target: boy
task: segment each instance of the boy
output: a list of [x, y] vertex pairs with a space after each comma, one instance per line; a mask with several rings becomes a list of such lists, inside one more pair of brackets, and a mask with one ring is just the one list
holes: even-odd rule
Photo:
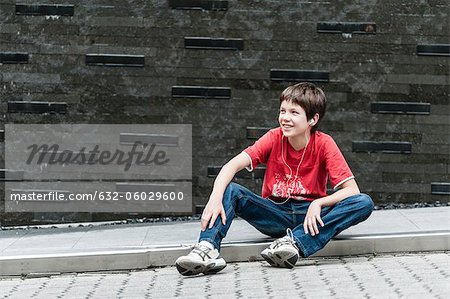
[[[351, 171], [337, 145], [329, 135], [316, 130], [326, 111], [326, 98], [323, 91], [311, 83], [299, 83], [285, 89], [280, 96], [279, 127], [271, 130], [223, 166], [214, 183], [214, 187], [201, 218], [201, 231], [199, 241], [188, 255], [177, 258], [176, 265], [178, 270], [183, 276], [215, 273], [226, 267], [224, 259], [219, 256], [220, 245], [228, 230], [234, 217], [238, 215], [264, 234], [277, 238], [270, 246], [261, 252], [262, 257], [272, 266], [293, 268], [300, 256], [307, 257], [324, 247], [333, 237], [345, 229], [368, 218], [373, 208], [373, 203], [369, 195], [361, 194]], [[256, 195], [247, 189], [235, 183], [230, 183], [236, 173], [244, 168], [251, 171], [260, 163], [266, 163], [266, 169], [261, 196]], [[335, 191], [332, 195], [327, 195], [326, 188], [328, 178]]]

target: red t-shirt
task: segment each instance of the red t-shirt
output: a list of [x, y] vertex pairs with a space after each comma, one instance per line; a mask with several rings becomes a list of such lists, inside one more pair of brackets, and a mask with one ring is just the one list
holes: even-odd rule
[[[348, 180], [354, 177], [346, 161], [334, 140], [328, 135], [322, 132], [318, 132], [312, 133], [305, 153], [305, 148], [297, 152], [289, 143], [287, 138], [283, 136], [282, 130], [278, 127], [271, 130], [242, 152], [246, 153], [251, 161], [251, 167], [247, 169], [251, 171], [258, 165], [262, 163], [266, 163], [266, 168], [262, 191], [262, 197], [277, 200], [283, 200], [289, 197], [300, 200], [312, 200], [326, 196], [326, 186], [329, 177], [332, 186], [335, 189]], [[298, 167], [303, 155], [304, 155], [301, 165]]]

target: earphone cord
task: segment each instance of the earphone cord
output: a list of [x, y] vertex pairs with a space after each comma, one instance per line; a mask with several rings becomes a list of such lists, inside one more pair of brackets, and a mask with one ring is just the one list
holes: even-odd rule
[[[283, 146], [284, 140], [283, 142], [284, 135], [283, 137], [282, 135], [281, 148], [281, 156], [284, 163], [288, 168], [290, 172], [289, 179], [288, 179], [286, 184], [288, 188], [287, 191], [288, 195], [286, 199], [282, 202], [276, 202], [269, 198], [268, 199], [274, 203], [280, 205], [286, 203], [291, 197], [290, 198], [291, 192], [290, 194], [291, 186], [289, 185], [289, 181], [294, 178], [292, 176], [292, 171], [291, 167], [287, 164], [283, 156], [283, 151], [284, 153]], [[300, 161], [297, 167], [296, 172], [294, 179], [298, 176], [298, 172], [300, 167], [302, 163], [309, 143], [309, 139], [307, 138], [305, 147]], [[287, 150], [286, 152], [286, 159], [287, 157]]]

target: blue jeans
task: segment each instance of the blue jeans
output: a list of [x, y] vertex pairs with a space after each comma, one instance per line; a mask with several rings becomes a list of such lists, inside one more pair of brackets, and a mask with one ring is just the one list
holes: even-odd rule
[[274, 238], [279, 238], [285, 236], [287, 227], [292, 230], [297, 247], [300, 249], [300, 253], [303, 257], [307, 257], [321, 249], [335, 236], [342, 231], [367, 219], [373, 211], [373, 201], [367, 194], [360, 194], [349, 197], [341, 201], [332, 207], [323, 207], [321, 213], [321, 217], [325, 225], [323, 228], [319, 226], [319, 233], [312, 237], [310, 233], [305, 234], [303, 224], [310, 202], [290, 200], [283, 204], [276, 204], [269, 200], [261, 197], [255, 194], [249, 190], [235, 183], [230, 183], [225, 190], [223, 197], [223, 204], [226, 215], [226, 225], [222, 224], [221, 216], [219, 216], [211, 229], [208, 228], [200, 233], [199, 241], [205, 240], [211, 243], [220, 251], [221, 240], [225, 237], [232, 222], [236, 215], [244, 219], [262, 233]]

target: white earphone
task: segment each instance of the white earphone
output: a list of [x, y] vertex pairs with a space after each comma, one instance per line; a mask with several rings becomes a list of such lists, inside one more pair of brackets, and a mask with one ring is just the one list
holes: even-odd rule
[[307, 123], [310, 125], [312, 125], [314, 122], [314, 120], [312, 119]]

